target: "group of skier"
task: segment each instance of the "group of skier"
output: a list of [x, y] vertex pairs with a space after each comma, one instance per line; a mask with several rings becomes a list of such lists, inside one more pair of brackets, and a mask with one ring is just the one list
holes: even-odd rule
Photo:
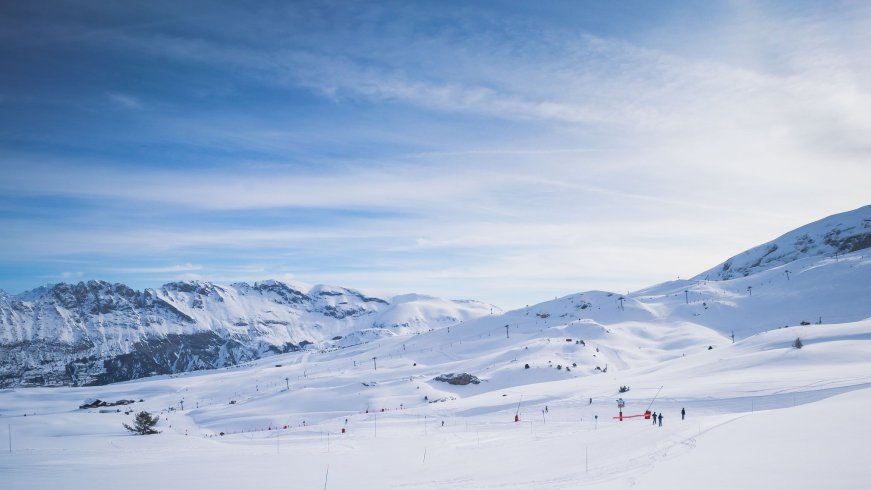
[[[662, 413], [656, 414], [658, 413], [654, 412], [652, 414], [652, 421], [653, 425], [657, 425], [657, 422], [660, 427], [662, 426], [663, 418], [664, 418]], [[681, 419], [685, 421], [685, 417], [686, 413], [685, 408], [681, 408]]]

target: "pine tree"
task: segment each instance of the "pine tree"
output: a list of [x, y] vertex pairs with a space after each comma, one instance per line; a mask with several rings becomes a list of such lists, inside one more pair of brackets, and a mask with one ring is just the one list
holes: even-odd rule
[[134, 426], [131, 426], [125, 423], [123, 425], [126, 429], [137, 434], [142, 435], [156, 434], [160, 432], [154, 429], [154, 427], [157, 423], [159, 417], [155, 417], [146, 411], [142, 411], [137, 414], [134, 421]]
[[793, 343], [793, 347], [797, 349], [801, 349], [803, 347], [803, 343], [799, 337], [797, 337]]

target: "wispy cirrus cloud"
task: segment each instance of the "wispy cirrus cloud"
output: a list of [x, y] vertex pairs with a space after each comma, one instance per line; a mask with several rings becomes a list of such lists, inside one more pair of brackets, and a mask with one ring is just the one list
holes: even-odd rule
[[124, 274], [152, 274], [175, 273], [184, 273], [203, 270], [202, 266], [189, 263], [165, 266], [120, 268], [115, 271]]
[[29, 66], [13, 64], [0, 86], [4, 107], [0, 137], [0, 248], [8, 276], [21, 283], [28, 269], [72, 270], [136, 283], [184, 277], [218, 280], [296, 276], [312, 282], [333, 281], [351, 286], [479, 297], [508, 305], [528, 302], [524, 290], [541, 298], [587, 288], [629, 289], [695, 272], [786, 230], [826, 215], [867, 204], [871, 122], [871, 70], [867, 69], [869, 8], [853, 4], [784, 6], [752, 4], [662, 6], [642, 3], [637, 17], [620, 16], [607, 5], [543, 5], [531, 12], [516, 4], [486, 10], [476, 6], [359, 4], [337, 10], [330, 3], [266, 4], [258, 12], [227, 5], [205, 11], [195, 5], [156, 2], [133, 6], [42, 9], [22, 4], [0, 17], [0, 55], [35, 61]]
[[133, 110], [142, 108], [142, 104], [140, 100], [133, 96], [125, 94], [119, 93], [108, 93], [107, 95], [108, 99], [118, 106], [125, 109], [131, 109]]

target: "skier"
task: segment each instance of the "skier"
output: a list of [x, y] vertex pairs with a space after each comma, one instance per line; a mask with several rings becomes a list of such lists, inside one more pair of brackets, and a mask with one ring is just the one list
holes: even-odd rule
[[663, 416], [661, 412], [658, 416], [659, 425], [661, 428], [662, 424], [662, 422]]
[[682, 420], [686, 419], [685, 418], [685, 408], [682, 408], [681, 413]]
[[656, 412], [653, 412], [652, 417], [653, 421], [653, 425], [656, 425], [657, 421], [657, 416]]
[[546, 404], [544, 412], [545, 411], [547, 414], [548, 412], [548, 408]]
[[592, 398], [589, 398], [589, 403], [591, 406], [592, 402]]

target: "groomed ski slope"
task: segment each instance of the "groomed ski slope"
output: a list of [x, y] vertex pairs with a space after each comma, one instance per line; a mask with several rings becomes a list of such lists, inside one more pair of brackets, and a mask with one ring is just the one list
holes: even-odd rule
[[[586, 292], [413, 335], [394, 335], [340, 347], [327, 343], [232, 368], [150, 378], [99, 387], [11, 389], [0, 391], [0, 441], [12, 446], [0, 452], [2, 488], [116, 489], [121, 488], [483, 488], [767, 488], [816, 489], [836, 483], [840, 488], [865, 488], [871, 477], [864, 448], [871, 435], [866, 418], [871, 406], [871, 261], [859, 252], [838, 257], [801, 259], [789, 265], [789, 277], [779, 268], [727, 281], [686, 281], [666, 283], [630, 294]], [[130, 436], [121, 426], [142, 409], [161, 415], [159, 436]], [[617, 397], [626, 399], [625, 415], [641, 414], [648, 408], [664, 415], [662, 428], [640, 418], [615, 421]], [[433, 379], [447, 373], [471, 373], [482, 382], [458, 387]], [[90, 398], [138, 401], [118, 408], [78, 409]]]
[[[686, 488], [703, 485], [707, 488], [817, 488], [835, 481], [843, 488], [863, 488], [869, 477], [862, 447], [871, 435], [871, 425], [863, 422], [871, 402], [871, 319], [849, 324], [804, 326], [769, 331], [735, 343], [649, 366], [589, 376], [554, 379], [555, 368], [520, 369], [477, 385], [450, 386], [409, 370], [410, 358], [386, 355], [376, 371], [371, 360], [355, 370], [349, 350], [289, 354], [238, 369], [143, 380], [101, 387], [9, 390], [0, 393], [2, 430], [12, 429], [12, 451], [0, 455], [4, 488], [53, 488], [86, 489], [179, 487], [224, 488], [399, 488]], [[126, 435], [120, 425], [133, 415], [76, 409], [89, 397], [112, 401], [123, 398], [144, 399], [132, 409], [161, 412], [160, 435], [145, 437]], [[626, 415], [642, 413], [662, 385], [651, 409], [665, 414], [662, 428], [642, 419], [615, 421], [617, 386], [628, 385]], [[790, 346], [796, 335], [805, 341], [802, 350]], [[680, 421], [680, 408], [688, 410], [687, 420]], [[307, 366], [322, 369], [309, 375]]]

